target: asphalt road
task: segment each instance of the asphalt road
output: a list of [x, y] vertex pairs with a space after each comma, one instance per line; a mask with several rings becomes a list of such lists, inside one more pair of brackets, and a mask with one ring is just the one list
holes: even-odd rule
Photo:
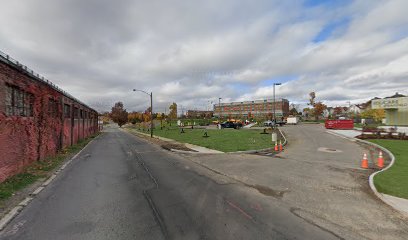
[[306, 219], [282, 200], [284, 192], [277, 191], [259, 186], [250, 186], [203, 167], [181, 156], [171, 153], [134, 136], [111, 127], [93, 142], [44, 190], [11, 222], [1, 234], [1, 239], [130, 239], [342, 239], [337, 234]]
[[289, 142], [284, 151], [275, 156], [240, 154], [199, 155], [184, 154], [185, 158], [244, 183], [251, 185], [258, 185], [276, 192], [283, 192], [282, 197], [275, 199], [265, 196], [268, 201], [281, 204], [304, 220], [314, 224], [344, 239], [408, 239], [408, 218], [403, 216], [381, 201], [374, 195], [368, 185], [368, 177], [374, 170], [364, 170], [360, 168], [361, 160], [364, 152], [368, 154], [370, 168], [374, 168], [378, 154], [377, 150], [365, 146], [328, 133], [322, 124], [302, 124], [295, 126], [286, 126], [279, 128], [285, 132]]

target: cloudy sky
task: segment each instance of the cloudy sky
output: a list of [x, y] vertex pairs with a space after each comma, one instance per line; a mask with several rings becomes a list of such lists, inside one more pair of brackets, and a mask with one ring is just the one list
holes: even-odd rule
[[148, 96], [132, 92], [133, 88], [152, 91], [157, 111], [163, 111], [172, 101], [186, 109], [206, 109], [221, 96], [224, 102], [272, 98], [272, 84], [277, 81], [284, 84], [276, 88], [277, 96], [287, 98], [292, 102], [301, 103], [307, 101], [309, 91], [315, 91], [318, 99], [329, 105], [348, 105], [348, 101], [356, 103], [375, 97], [384, 97], [399, 92], [408, 96], [408, 0], [326, 0], [284, 0], [208, 0], [204, 1], [186, 0], [158, 1], [112, 0], [0, 0], [2, 10], [0, 16], [0, 50], [8, 54], [47, 78], [76, 97], [99, 110], [107, 110], [117, 101], [123, 101], [128, 110], [143, 110], [149, 105]]

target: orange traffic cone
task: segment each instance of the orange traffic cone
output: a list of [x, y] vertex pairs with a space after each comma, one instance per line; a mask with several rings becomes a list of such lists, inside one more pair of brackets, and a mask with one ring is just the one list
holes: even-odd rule
[[281, 141], [280, 139], [279, 150], [279, 151], [283, 151], [283, 146]]
[[361, 168], [368, 169], [368, 162], [367, 155], [368, 154], [364, 153], [362, 162], [361, 163]]
[[279, 151], [278, 144], [277, 146], [277, 141], [275, 141], [275, 145], [274, 149], [275, 151]]
[[384, 166], [384, 160], [383, 155], [381, 150], [379, 153], [378, 162], [377, 166], [380, 168], [383, 168]]

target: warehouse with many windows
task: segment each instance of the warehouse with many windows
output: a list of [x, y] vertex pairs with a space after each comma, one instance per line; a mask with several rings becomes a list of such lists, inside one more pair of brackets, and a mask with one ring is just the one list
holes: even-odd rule
[[70, 146], [98, 131], [98, 113], [93, 109], [59, 88], [33, 71], [0, 51], [0, 183], [8, 177], [19, 172], [26, 166], [31, 163], [53, 155], [65, 147]]
[[286, 99], [276, 99], [276, 102], [272, 99], [264, 99], [266, 100], [246, 101], [238, 102], [222, 103], [214, 105], [214, 116], [224, 118], [222, 117], [231, 118], [249, 118], [258, 117], [273, 118], [274, 111], [276, 115], [276, 118], [288, 116], [289, 112], [289, 101]]

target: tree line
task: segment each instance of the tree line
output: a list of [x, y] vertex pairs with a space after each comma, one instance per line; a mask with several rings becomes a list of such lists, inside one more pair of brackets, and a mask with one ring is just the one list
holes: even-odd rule
[[141, 112], [137, 111], [128, 112], [124, 107], [123, 102], [116, 102], [112, 108], [110, 113], [108, 114], [110, 119], [121, 127], [128, 122], [134, 124], [142, 122], [150, 122], [152, 119], [163, 120], [169, 119], [167, 120], [177, 119], [177, 105], [174, 101], [169, 107], [169, 114], [159, 113], [152, 113], [150, 106], [144, 111]]

